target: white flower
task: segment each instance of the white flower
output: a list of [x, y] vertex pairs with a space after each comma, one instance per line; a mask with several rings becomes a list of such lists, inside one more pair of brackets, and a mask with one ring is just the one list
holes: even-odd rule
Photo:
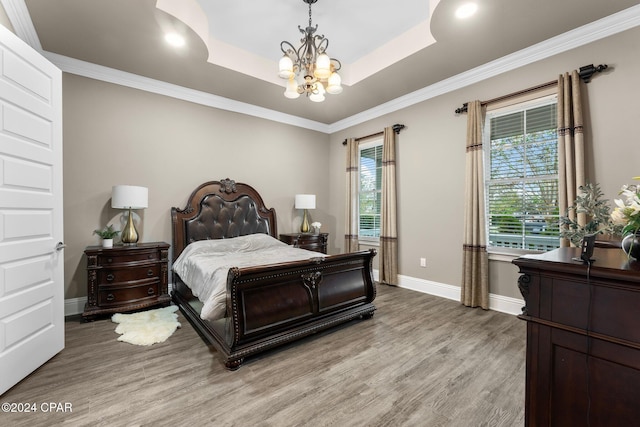
[[[627, 224], [627, 220], [623, 212], [623, 207], [618, 207], [614, 209], [614, 210], [611, 214], [611, 218], [614, 224], [617, 225], [625, 226]], [[615, 200], [616, 204], [618, 204], [618, 202], [623, 202], [620, 200]]]
[[614, 224], [623, 226], [624, 227], [622, 231], [623, 234], [632, 233], [637, 233], [640, 229], [640, 186], [636, 185], [623, 185], [619, 193], [624, 196], [627, 200], [617, 199], [614, 200], [616, 207], [611, 214], [611, 219]]
[[319, 222], [315, 222], [311, 223], [311, 226], [314, 228], [319, 228], [321, 227], [321, 223]]

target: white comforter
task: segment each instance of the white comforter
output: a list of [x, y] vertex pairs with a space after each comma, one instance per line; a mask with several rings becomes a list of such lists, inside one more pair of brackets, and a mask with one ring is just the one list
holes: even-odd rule
[[226, 285], [228, 272], [231, 267], [245, 267], [278, 263], [289, 261], [304, 260], [325, 255], [320, 253], [292, 247], [266, 234], [255, 234], [233, 238], [214, 240], [206, 240], [194, 242], [188, 245], [174, 263], [172, 268], [189, 287], [194, 295], [204, 304], [200, 316], [206, 320], [215, 320], [225, 316], [226, 294]]

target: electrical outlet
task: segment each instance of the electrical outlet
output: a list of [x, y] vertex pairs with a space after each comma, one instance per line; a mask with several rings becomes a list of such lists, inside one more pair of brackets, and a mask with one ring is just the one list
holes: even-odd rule
[[420, 267], [426, 267], [426, 258], [420, 258]]

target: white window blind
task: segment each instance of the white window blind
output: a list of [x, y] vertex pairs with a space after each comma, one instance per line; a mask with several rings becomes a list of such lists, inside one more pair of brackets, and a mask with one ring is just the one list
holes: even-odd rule
[[556, 101], [554, 97], [532, 103], [521, 104], [487, 114], [485, 130], [485, 173], [487, 221], [489, 248], [507, 248], [531, 251], [546, 251], [559, 247], [558, 170]]
[[359, 145], [359, 156], [360, 160], [359, 165], [359, 204], [358, 208], [359, 214], [359, 240], [378, 240], [380, 235], [380, 219], [382, 176], [382, 154], [383, 150], [382, 139], [377, 140]]

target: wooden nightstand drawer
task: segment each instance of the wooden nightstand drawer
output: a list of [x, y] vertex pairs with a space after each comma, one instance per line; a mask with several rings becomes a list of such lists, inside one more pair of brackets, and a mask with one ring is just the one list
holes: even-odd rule
[[281, 241], [299, 248], [323, 253], [327, 254], [328, 233], [310, 234], [312, 233], [291, 233], [287, 234], [280, 234], [279, 237]]
[[141, 251], [130, 253], [122, 252], [110, 254], [101, 254], [97, 256], [97, 265], [107, 267], [117, 265], [141, 262], [150, 261], [158, 261], [158, 250], [147, 250], [145, 251]]
[[100, 287], [98, 298], [98, 304], [105, 307], [114, 305], [131, 304], [139, 302], [146, 299], [155, 299], [158, 295], [158, 283], [147, 283], [136, 286], [129, 286], [117, 288], [112, 288]]
[[139, 281], [145, 279], [158, 279], [160, 275], [160, 267], [157, 263], [150, 265], [122, 269], [111, 269], [107, 268], [99, 270], [97, 274], [98, 285], [107, 284], [112, 284], [126, 282]]
[[87, 302], [82, 316], [86, 320], [91, 320], [100, 315], [138, 310], [160, 305], [167, 305], [172, 301], [168, 291], [168, 258], [169, 244], [162, 242], [155, 243], [143, 243], [133, 246], [118, 246], [111, 248], [104, 248], [96, 246], [88, 247], [85, 251], [87, 262]]

